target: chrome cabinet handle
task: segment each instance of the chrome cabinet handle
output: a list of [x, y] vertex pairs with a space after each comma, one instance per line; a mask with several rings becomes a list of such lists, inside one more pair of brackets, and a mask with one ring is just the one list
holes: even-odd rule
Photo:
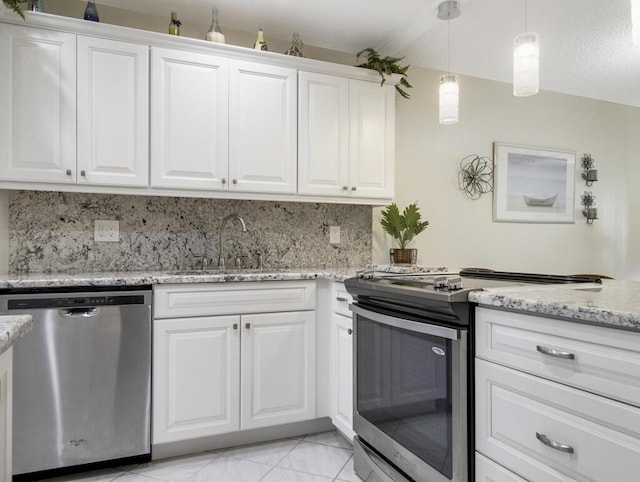
[[352, 191], [356, 191], [357, 189], [356, 185], [355, 187], [354, 185], [351, 189]]
[[232, 182], [235, 186], [236, 185], [238, 181], [236, 180], [238, 179], [233, 179]]
[[245, 326], [245, 327], [247, 330], [250, 329], [251, 326], [250, 323], [246, 323]]
[[537, 345], [536, 348], [537, 351], [545, 355], [557, 358], [572, 360], [575, 359], [575, 354], [568, 352], [561, 351], [549, 348], [541, 345]]
[[224, 186], [227, 182], [226, 178], [222, 178], [221, 182]]
[[337, 297], [336, 296], [336, 300], [339, 302], [348, 302], [348, 299], [344, 297], [339, 297], [341, 296]]
[[86, 172], [85, 170], [81, 170], [80, 173], [82, 177], [86, 177]]
[[345, 191], [349, 190], [348, 189], [348, 186], [343, 186], [342, 190], [343, 189]]
[[239, 324], [235, 323], [233, 325], [233, 330], [238, 330], [238, 325]]
[[71, 169], [67, 169], [66, 171], [66, 175], [69, 176], [73, 175], [72, 174], [72, 170]]
[[539, 441], [548, 446], [556, 450], [567, 453], [572, 454], [575, 452], [573, 447], [569, 445], [563, 444], [555, 441], [549, 438], [544, 434], [536, 432], [536, 437]]
[[353, 331], [350, 327], [348, 330], [347, 328], [347, 331], [348, 335], [352, 335]]

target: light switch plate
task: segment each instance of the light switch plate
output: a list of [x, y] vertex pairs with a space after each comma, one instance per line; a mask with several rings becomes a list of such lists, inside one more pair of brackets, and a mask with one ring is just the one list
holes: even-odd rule
[[115, 220], [95, 220], [94, 229], [94, 241], [115, 242], [119, 242], [119, 221]]
[[329, 226], [329, 238], [330, 244], [339, 244], [340, 242], [340, 226]]

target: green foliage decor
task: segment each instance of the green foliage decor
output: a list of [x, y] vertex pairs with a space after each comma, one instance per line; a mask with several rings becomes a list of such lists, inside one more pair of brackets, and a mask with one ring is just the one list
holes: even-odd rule
[[382, 212], [381, 224], [384, 231], [397, 240], [401, 250], [406, 248], [404, 247], [417, 235], [424, 231], [430, 223], [427, 221], [422, 221], [417, 202], [408, 205], [401, 214], [397, 205], [393, 203], [385, 208]]
[[25, 17], [22, 9], [19, 4], [20, 2], [17, 0], [3, 0], [3, 2], [7, 7], [11, 9], [17, 14], [24, 19], [25, 19]]
[[401, 87], [408, 88], [412, 88], [407, 79], [407, 71], [411, 65], [401, 66], [397, 65], [404, 57], [397, 58], [387, 56], [383, 58], [372, 48], [367, 48], [357, 53], [357, 60], [359, 60], [361, 55], [366, 54], [367, 58], [366, 62], [356, 65], [359, 67], [375, 70], [379, 73], [382, 79], [381, 86], [386, 82], [386, 77], [394, 74], [398, 74], [402, 76], [399, 83], [395, 87], [398, 93], [404, 98], [408, 99], [411, 96]]

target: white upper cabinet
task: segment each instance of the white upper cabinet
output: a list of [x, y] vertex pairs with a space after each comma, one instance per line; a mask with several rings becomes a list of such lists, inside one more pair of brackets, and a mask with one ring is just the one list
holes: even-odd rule
[[297, 193], [297, 73], [295, 69], [246, 61], [232, 60], [230, 64], [229, 113], [229, 174], [231, 181], [230, 191], [281, 193]]
[[395, 87], [390, 85], [381, 86], [377, 83], [355, 80], [351, 79], [350, 84], [350, 163], [349, 176], [350, 184], [349, 188], [351, 196], [358, 197], [381, 198], [392, 198], [394, 193], [395, 112]]
[[299, 129], [298, 148], [299, 174], [298, 189], [300, 194], [339, 196], [348, 196], [349, 170], [349, 80], [345, 78], [306, 72], [299, 72], [299, 95], [298, 118]]
[[0, 24], [0, 107], [0, 178], [4, 180], [42, 182], [75, 183], [76, 169], [76, 35], [5, 24]]
[[228, 169], [228, 59], [202, 53], [160, 48], [151, 48], [151, 187], [164, 187], [212, 190], [227, 189]]
[[394, 192], [395, 91], [392, 85], [381, 87], [379, 83], [349, 79], [329, 75], [299, 72], [299, 194], [363, 198], [392, 199]]
[[136, 186], [148, 186], [149, 157], [148, 153], [149, 97], [149, 55], [148, 46], [97, 38], [79, 36], [77, 40], [77, 63], [78, 73], [77, 96], [78, 135], [77, 154], [77, 183]]

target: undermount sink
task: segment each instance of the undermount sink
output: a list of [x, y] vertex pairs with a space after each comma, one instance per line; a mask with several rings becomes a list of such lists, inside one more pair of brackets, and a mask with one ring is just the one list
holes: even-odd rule
[[290, 269], [274, 268], [259, 268], [261, 269], [253, 268], [242, 269], [232, 268], [227, 268], [225, 269], [188, 269], [171, 271], [170, 273], [174, 275], [190, 276], [195, 275], [237, 275], [248, 274], [263, 273], [267, 274], [272, 273], [283, 273], [290, 272]]

